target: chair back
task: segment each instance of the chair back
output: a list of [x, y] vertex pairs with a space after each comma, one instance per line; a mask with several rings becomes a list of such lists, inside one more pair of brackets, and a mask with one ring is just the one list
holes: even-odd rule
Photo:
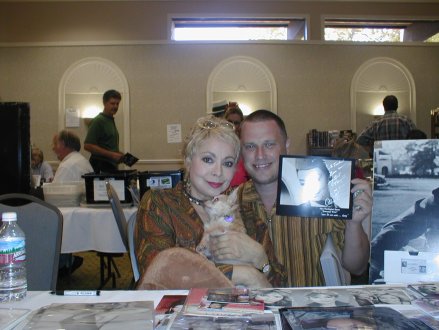
[[61, 248], [63, 223], [63, 217], [58, 208], [35, 197], [27, 194], [14, 193], [12, 194], [5, 194], [0, 196], [0, 212], [16, 212], [18, 224], [24, 232], [26, 237], [26, 259], [27, 281], [28, 290], [35, 291], [39, 291], [56, 290], [56, 285], [58, 274], [58, 267]]
[[130, 217], [128, 221], [128, 228], [127, 226], [128, 233], [128, 237], [129, 251], [134, 280], [136, 282], [138, 281], [140, 277], [136, 255], [135, 253], [134, 230], [135, 225], [137, 216], [137, 211], [130, 216]]
[[115, 219], [119, 230], [122, 241], [127, 251], [129, 250], [128, 242], [127, 229], [127, 222], [119, 199], [115, 190], [111, 185], [110, 181], [105, 182], [108, 198], [110, 202]]
[[339, 286], [350, 285], [351, 279], [349, 272], [343, 268], [341, 260], [342, 260], [341, 251], [335, 246], [332, 235], [333, 234], [329, 233], [326, 240], [324, 248], [320, 257], [320, 261], [325, 281], [325, 286]]

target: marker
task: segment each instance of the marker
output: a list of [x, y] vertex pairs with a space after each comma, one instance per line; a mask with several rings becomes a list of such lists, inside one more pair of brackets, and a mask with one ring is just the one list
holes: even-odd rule
[[67, 290], [58, 290], [56, 291], [51, 291], [50, 293], [54, 295], [69, 296], [100, 296], [100, 290], [79, 291]]

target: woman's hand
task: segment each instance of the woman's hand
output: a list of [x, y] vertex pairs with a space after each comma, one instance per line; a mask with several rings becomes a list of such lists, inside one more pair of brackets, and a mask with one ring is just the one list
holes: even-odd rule
[[223, 260], [234, 260], [233, 264], [237, 263], [242, 264], [247, 264], [257, 268], [261, 267], [268, 262], [268, 258], [261, 244], [260, 244], [244, 233], [233, 231], [228, 231], [221, 235], [211, 235], [210, 238], [211, 243], [210, 250], [217, 262], [221, 262]]
[[248, 288], [270, 288], [272, 287], [265, 276], [265, 275], [255, 268], [249, 265], [234, 265], [233, 270], [232, 281], [234, 285], [243, 285]]

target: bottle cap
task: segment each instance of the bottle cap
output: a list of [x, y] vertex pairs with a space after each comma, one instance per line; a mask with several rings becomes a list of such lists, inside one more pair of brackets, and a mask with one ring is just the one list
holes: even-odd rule
[[4, 212], [6, 213], [2, 213], [2, 221], [16, 221], [17, 219], [17, 213], [15, 212]]

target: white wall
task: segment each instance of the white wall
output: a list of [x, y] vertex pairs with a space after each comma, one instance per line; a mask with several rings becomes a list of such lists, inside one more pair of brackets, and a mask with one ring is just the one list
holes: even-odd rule
[[62, 76], [71, 64], [83, 58], [96, 56], [108, 59], [117, 65], [126, 76], [130, 90], [131, 132], [131, 151], [144, 162], [139, 168], [154, 168], [156, 160], [166, 160], [157, 165], [162, 168], [175, 168], [180, 166], [168, 160], [180, 158], [181, 144], [168, 144], [166, 140], [166, 124], [181, 123], [184, 135], [194, 121], [206, 112], [206, 86], [209, 75], [218, 63], [231, 56], [251, 56], [264, 63], [273, 74], [277, 84], [278, 114], [283, 117], [292, 140], [291, 153], [302, 154], [306, 153], [305, 134], [310, 130], [350, 129], [350, 88], [353, 75], [363, 63], [375, 57], [390, 57], [402, 63], [412, 74], [416, 84], [417, 104], [417, 126], [428, 133], [430, 110], [439, 106], [439, 46], [348, 45], [276, 43], [272, 44], [227, 44], [214, 44], [159, 44], [128, 46], [0, 47], [0, 101], [26, 101], [31, 103], [31, 140], [42, 148], [48, 160], [56, 160], [50, 147], [53, 134], [58, 130], [58, 88]]

